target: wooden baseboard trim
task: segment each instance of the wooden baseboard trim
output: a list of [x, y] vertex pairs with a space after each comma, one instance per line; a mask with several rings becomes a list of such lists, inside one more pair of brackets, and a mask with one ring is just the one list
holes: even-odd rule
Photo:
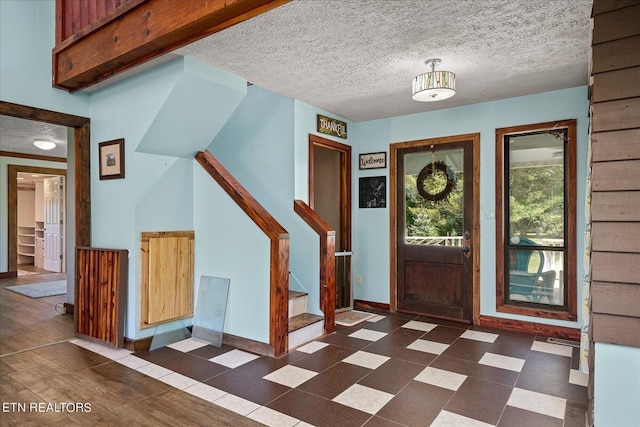
[[68, 303], [64, 303], [63, 306], [65, 309], [65, 314], [70, 315], [74, 315], [74, 304]]
[[[228, 334], [223, 334], [223, 344], [229, 345], [244, 350], [257, 354], [270, 357], [274, 357], [275, 351], [274, 347], [267, 344]], [[147, 350], [151, 347], [152, 336], [134, 340], [125, 337], [124, 348], [131, 351], [142, 351]]]
[[360, 300], [354, 300], [354, 308], [371, 309], [390, 311], [390, 305], [387, 303], [372, 302], [368, 301]]
[[566, 339], [574, 341], [580, 341], [580, 329], [549, 325], [539, 323], [509, 319], [481, 315], [479, 319], [480, 321], [480, 325], [485, 326], [530, 333], [549, 337]]
[[16, 278], [17, 276], [17, 271], [7, 271], [9, 272], [4, 272], [0, 273], [0, 279], [7, 279]]

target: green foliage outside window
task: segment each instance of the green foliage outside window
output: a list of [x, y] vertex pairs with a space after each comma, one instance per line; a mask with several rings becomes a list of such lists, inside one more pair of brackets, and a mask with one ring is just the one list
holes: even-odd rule
[[[416, 185], [417, 175], [405, 175], [405, 181], [406, 209], [405, 214], [406, 236], [462, 236], [462, 196], [463, 180], [462, 173], [454, 173], [456, 185], [452, 192], [444, 199], [437, 202], [427, 201], [419, 195]], [[432, 179], [426, 181], [427, 190], [433, 194], [438, 193], [446, 184], [446, 176], [441, 174], [435, 174]]]

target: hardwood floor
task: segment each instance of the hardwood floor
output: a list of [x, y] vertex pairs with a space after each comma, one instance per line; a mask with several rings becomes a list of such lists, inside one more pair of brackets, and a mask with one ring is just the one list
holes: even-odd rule
[[255, 426], [260, 424], [233, 412], [205, 401], [69, 342], [74, 337], [72, 316], [64, 315], [59, 312], [66, 299], [66, 295], [34, 299], [4, 289], [8, 286], [65, 279], [65, 274], [40, 274], [0, 280], [0, 399], [2, 406], [0, 413], [0, 426], [23, 426], [27, 425], [114, 426], [126, 425], [133, 426]]

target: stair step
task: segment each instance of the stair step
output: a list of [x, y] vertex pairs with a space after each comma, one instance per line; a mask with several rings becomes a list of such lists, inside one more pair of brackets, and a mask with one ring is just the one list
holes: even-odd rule
[[289, 291], [289, 300], [292, 300], [302, 297], [309, 295], [307, 294], [309, 293], [290, 290]]
[[309, 313], [304, 313], [294, 316], [289, 319], [289, 333], [296, 331], [305, 327], [324, 320], [323, 316], [316, 315]]
[[288, 317], [291, 318], [295, 316], [307, 312], [307, 301], [308, 293], [304, 292], [289, 290], [289, 302]]

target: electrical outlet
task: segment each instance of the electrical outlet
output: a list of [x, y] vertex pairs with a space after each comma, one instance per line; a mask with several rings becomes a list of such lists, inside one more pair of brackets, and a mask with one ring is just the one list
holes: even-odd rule
[[358, 275], [356, 278], [356, 283], [358, 286], [362, 286], [362, 276]]

